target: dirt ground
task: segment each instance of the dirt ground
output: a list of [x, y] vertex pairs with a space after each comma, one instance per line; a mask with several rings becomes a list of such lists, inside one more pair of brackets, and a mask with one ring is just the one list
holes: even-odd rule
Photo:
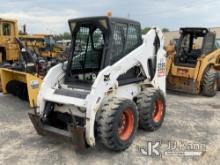
[[[70, 142], [54, 137], [40, 137], [35, 131], [27, 115], [29, 109], [28, 104], [10, 95], [4, 96], [0, 94], [0, 165], [29, 165], [31, 164], [42, 165], [46, 164], [51, 165], [69, 165], [88, 164], [103, 165], [108, 164], [113, 165], [146, 164], [213, 164], [220, 165], [220, 160], [219, 156], [220, 152], [220, 91], [214, 98], [209, 98], [201, 96], [197, 96], [182, 94], [168, 93], [167, 98], [167, 112], [163, 126], [157, 132], [146, 132], [139, 130], [132, 146], [125, 151], [120, 153], [111, 152], [105, 148], [100, 144], [97, 144], [95, 148], [91, 148], [80, 152], [75, 152]], [[156, 144], [156, 141], [160, 141], [161, 145], [158, 149], [162, 156], [148, 156], [144, 151], [148, 151], [149, 143]], [[176, 151], [186, 151], [202, 151], [207, 150], [200, 156], [185, 156]], [[170, 151], [167, 144], [175, 144], [172, 151], [174, 151], [172, 155], [165, 154], [165, 151]]]

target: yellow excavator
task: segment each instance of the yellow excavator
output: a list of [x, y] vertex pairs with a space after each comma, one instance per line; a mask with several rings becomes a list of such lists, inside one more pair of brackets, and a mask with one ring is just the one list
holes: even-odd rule
[[200, 94], [211, 97], [215, 95], [217, 91], [220, 87], [220, 50], [220, 40], [216, 39], [216, 34], [208, 29], [206, 28], [180, 28], [180, 37], [176, 45], [176, 50], [169, 54], [168, 55], [166, 66], [167, 74], [167, 88], [173, 90], [179, 91], [196, 94]]

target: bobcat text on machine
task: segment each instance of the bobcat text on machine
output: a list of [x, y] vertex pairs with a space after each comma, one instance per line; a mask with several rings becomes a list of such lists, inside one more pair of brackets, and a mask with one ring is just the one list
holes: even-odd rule
[[100, 137], [102, 143], [111, 150], [120, 151], [129, 147], [135, 136], [138, 127], [150, 131], [157, 130], [162, 125], [166, 109], [165, 96], [165, 78], [166, 74], [165, 67], [166, 53], [163, 48], [164, 44], [163, 35], [160, 29], [156, 28], [151, 29], [147, 34], [142, 37], [140, 23], [130, 20], [103, 16], [101, 17], [93, 17], [69, 20], [70, 29], [72, 34], [72, 54], [69, 58], [68, 62], [59, 64], [50, 69], [43, 81], [39, 92], [38, 99], [35, 111], [29, 112], [29, 116], [36, 130], [39, 134], [44, 135], [48, 133], [63, 136], [72, 139], [75, 146], [82, 147], [87, 145], [91, 147], [95, 145], [97, 141], [96, 137]]
[[208, 29], [206, 28], [180, 28], [180, 37], [176, 45], [176, 51], [173, 51], [173, 53], [169, 54], [166, 67], [167, 75], [167, 88], [173, 90], [196, 94], [200, 93], [206, 96], [214, 96], [220, 87], [220, 54], [219, 39], [216, 39], [216, 34]]

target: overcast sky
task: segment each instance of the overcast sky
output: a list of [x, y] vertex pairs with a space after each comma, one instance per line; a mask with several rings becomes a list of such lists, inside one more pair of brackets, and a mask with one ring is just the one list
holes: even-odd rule
[[108, 11], [112, 11], [113, 16], [130, 18], [141, 22], [142, 27], [149, 26], [156, 26], [168, 28], [172, 30], [176, 30], [180, 27], [185, 26], [200, 26], [213, 27], [220, 26], [220, 1], [214, 0], [189, 0], [185, 1], [175, 0], [55, 0], [1, 0], [0, 7], [0, 17], [13, 18], [18, 19], [19, 27], [23, 24], [27, 24], [28, 32], [33, 33], [61, 33], [65, 31], [69, 31], [67, 23], [67, 20], [73, 18], [90, 16], [105, 15]]

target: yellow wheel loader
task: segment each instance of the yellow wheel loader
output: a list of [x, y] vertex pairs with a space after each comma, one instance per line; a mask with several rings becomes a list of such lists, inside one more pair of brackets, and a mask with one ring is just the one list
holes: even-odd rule
[[201, 94], [209, 97], [214, 96], [219, 88], [220, 80], [220, 76], [219, 72], [220, 68], [220, 53], [219, 40], [217, 40], [215, 32], [211, 32], [206, 28], [180, 28], [180, 36], [179, 41], [176, 46], [176, 51], [168, 55], [166, 66], [167, 72], [167, 88], [173, 90], [185, 92], [195, 94]]
[[53, 37], [53, 36], [45, 34], [41, 34], [27, 35], [26, 30], [24, 30], [23, 35], [19, 35], [17, 21], [8, 19], [0, 19], [0, 92], [13, 94], [24, 100], [29, 100], [31, 108], [35, 104], [38, 92], [42, 79], [46, 73], [49, 68], [54, 65], [54, 63], [58, 62], [56, 58], [60, 58], [61, 52], [64, 51], [64, 47], [57, 46]]
[[0, 67], [0, 75], [2, 91], [4, 94], [9, 93], [14, 95], [18, 97], [23, 100], [29, 101], [31, 107], [32, 107], [37, 104], [36, 103], [38, 92], [43, 78], [46, 74], [50, 67], [51, 67], [55, 65], [59, 62], [57, 59], [51, 59], [47, 60], [47, 59], [32, 53], [32, 51], [31, 51], [26, 48], [21, 40], [17, 39], [17, 41], [21, 53], [18, 61], [11, 64], [7, 63], [3, 64], [1, 69]]

